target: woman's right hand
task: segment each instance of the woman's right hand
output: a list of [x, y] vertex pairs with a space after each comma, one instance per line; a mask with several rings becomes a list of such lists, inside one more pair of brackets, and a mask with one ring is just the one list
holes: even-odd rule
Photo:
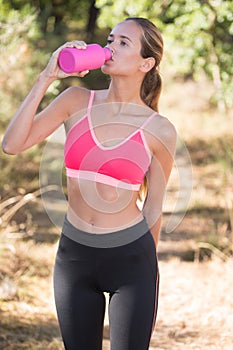
[[53, 53], [45, 70], [43, 71], [44, 75], [53, 80], [66, 78], [72, 76], [80, 77], [84, 77], [90, 71], [86, 70], [86, 71], [72, 73], [68, 74], [61, 70], [58, 63], [58, 59], [60, 51], [65, 48], [69, 47], [73, 47], [79, 49], [86, 49], [87, 45], [84, 41], [70, 41], [72, 42], [68, 42], [61, 46], [55, 51]]

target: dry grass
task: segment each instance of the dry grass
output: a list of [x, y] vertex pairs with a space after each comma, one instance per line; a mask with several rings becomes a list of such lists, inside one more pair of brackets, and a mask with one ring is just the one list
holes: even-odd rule
[[233, 339], [232, 329], [233, 315], [232, 317], [233, 305], [232, 295], [233, 281], [232, 275], [233, 267], [233, 261], [230, 259], [225, 263], [215, 257], [212, 261], [201, 263], [192, 263], [182, 262], [177, 259], [160, 263], [161, 282], [160, 291], [160, 300], [157, 326], [151, 342], [151, 350], [155, 348], [161, 350], [181, 350], [186, 349], [217, 350], [221, 349], [228, 350], [232, 349]]
[[[191, 263], [172, 258], [166, 261], [160, 261], [160, 273], [161, 277], [158, 316], [156, 329], [151, 340], [150, 349], [167, 350], [211, 349], [216, 350], [221, 349], [230, 350], [232, 345], [232, 316], [233, 304], [231, 292], [233, 288], [233, 280], [232, 276], [233, 262], [230, 258], [226, 263], [216, 258], [205, 262]], [[14, 254], [19, 260], [15, 266], [19, 268], [11, 277], [15, 284], [16, 294], [7, 299], [1, 301], [0, 343], [2, 349], [16, 350], [21, 349], [54, 349], [58, 350], [63, 349], [57, 325], [52, 286], [52, 271], [53, 261], [56, 249], [56, 245], [41, 244], [37, 246], [32, 246], [27, 252], [23, 244], [17, 245]], [[104, 335], [104, 349], [109, 350], [109, 333], [108, 320], [106, 315]], [[9, 253], [7, 261], [11, 261], [13, 255]], [[39, 263], [40, 267], [34, 268]]]

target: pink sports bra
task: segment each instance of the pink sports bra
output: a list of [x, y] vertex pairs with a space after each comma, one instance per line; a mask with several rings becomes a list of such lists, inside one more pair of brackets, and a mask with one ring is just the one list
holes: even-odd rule
[[154, 116], [156, 112], [149, 116], [142, 126], [117, 145], [112, 147], [105, 147], [97, 140], [92, 126], [90, 113], [94, 97], [94, 91], [92, 90], [90, 96], [88, 107], [87, 114], [71, 127], [67, 135], [64, 152], [64, 157], [67, 176], [73, 178], [86, 179], [121, 188], [131, 190], [138, 191], [151, 162], [151, 154], [142, 129]]

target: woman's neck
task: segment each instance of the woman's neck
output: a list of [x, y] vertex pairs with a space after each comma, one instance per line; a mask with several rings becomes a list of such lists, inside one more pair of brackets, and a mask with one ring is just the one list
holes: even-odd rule
[[106, 97], [107, 102], [122, 102], [133, 103], [137, 104], [144, 105], [144, 103], [141, 98], [140, 93], [141, 81], [139, 82], [135, 82], [135, 80], [125, 81], [127, 80], [118, 79], [114, 78], [113, 80], [112, 78]]

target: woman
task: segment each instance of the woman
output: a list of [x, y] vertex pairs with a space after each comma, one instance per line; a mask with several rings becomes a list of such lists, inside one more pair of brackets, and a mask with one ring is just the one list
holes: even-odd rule
[[[107, 45], [112, 52], [112, 59], [102, 66], [102, 72], [112, 78], [107, 90], [90, 91], [77, 87], [70, 87], [62, 93], [47, 107], [36, 115], [38, 106], [50, 84], [56, 79], [69, 76], [60, 70], [57, 61], [60, 50], [65, 47], [87, 48], [83, 41], [67, 43], [54, 52], [46, 68], [41, 73], [31, 91], [24, 101], [7, 129], [3, 142], [3, 150], [9, 154], [16, 154], [42, 141], [64, 122], [67, 133], [65, 148], [65, 162], [67, 175], [68, 207], [56, 258], [54, 278], [55, 299], [60, 327], [65, 347], [69, 350], [94, 350], [101, 349], [105, 308], [104, 292], [109, 293], [110, 300], [109, 305], [110, 341], [112, 350], [147, 350], [156, 319], [158, 288], [158, 270], [156, 252], [161, 224], [162, 204], [166, 186], [172, 167], [176, 141], [176, 133], [172, 124], [164, 117], [158, 114], [158, 103], [161, 87], [161, 81], [158, 70], [163, 52], [163, 43], [160, 32], [149, 20], [141, 18], [129, 18], [114, 27], [109, 36]], [[137, 199], [145, 187], [144, 183], [147, 187], [146, 197], [142, 210], [137, 205]], [[85, 72], [71, 74], [82, 77], [89, 72]]]

